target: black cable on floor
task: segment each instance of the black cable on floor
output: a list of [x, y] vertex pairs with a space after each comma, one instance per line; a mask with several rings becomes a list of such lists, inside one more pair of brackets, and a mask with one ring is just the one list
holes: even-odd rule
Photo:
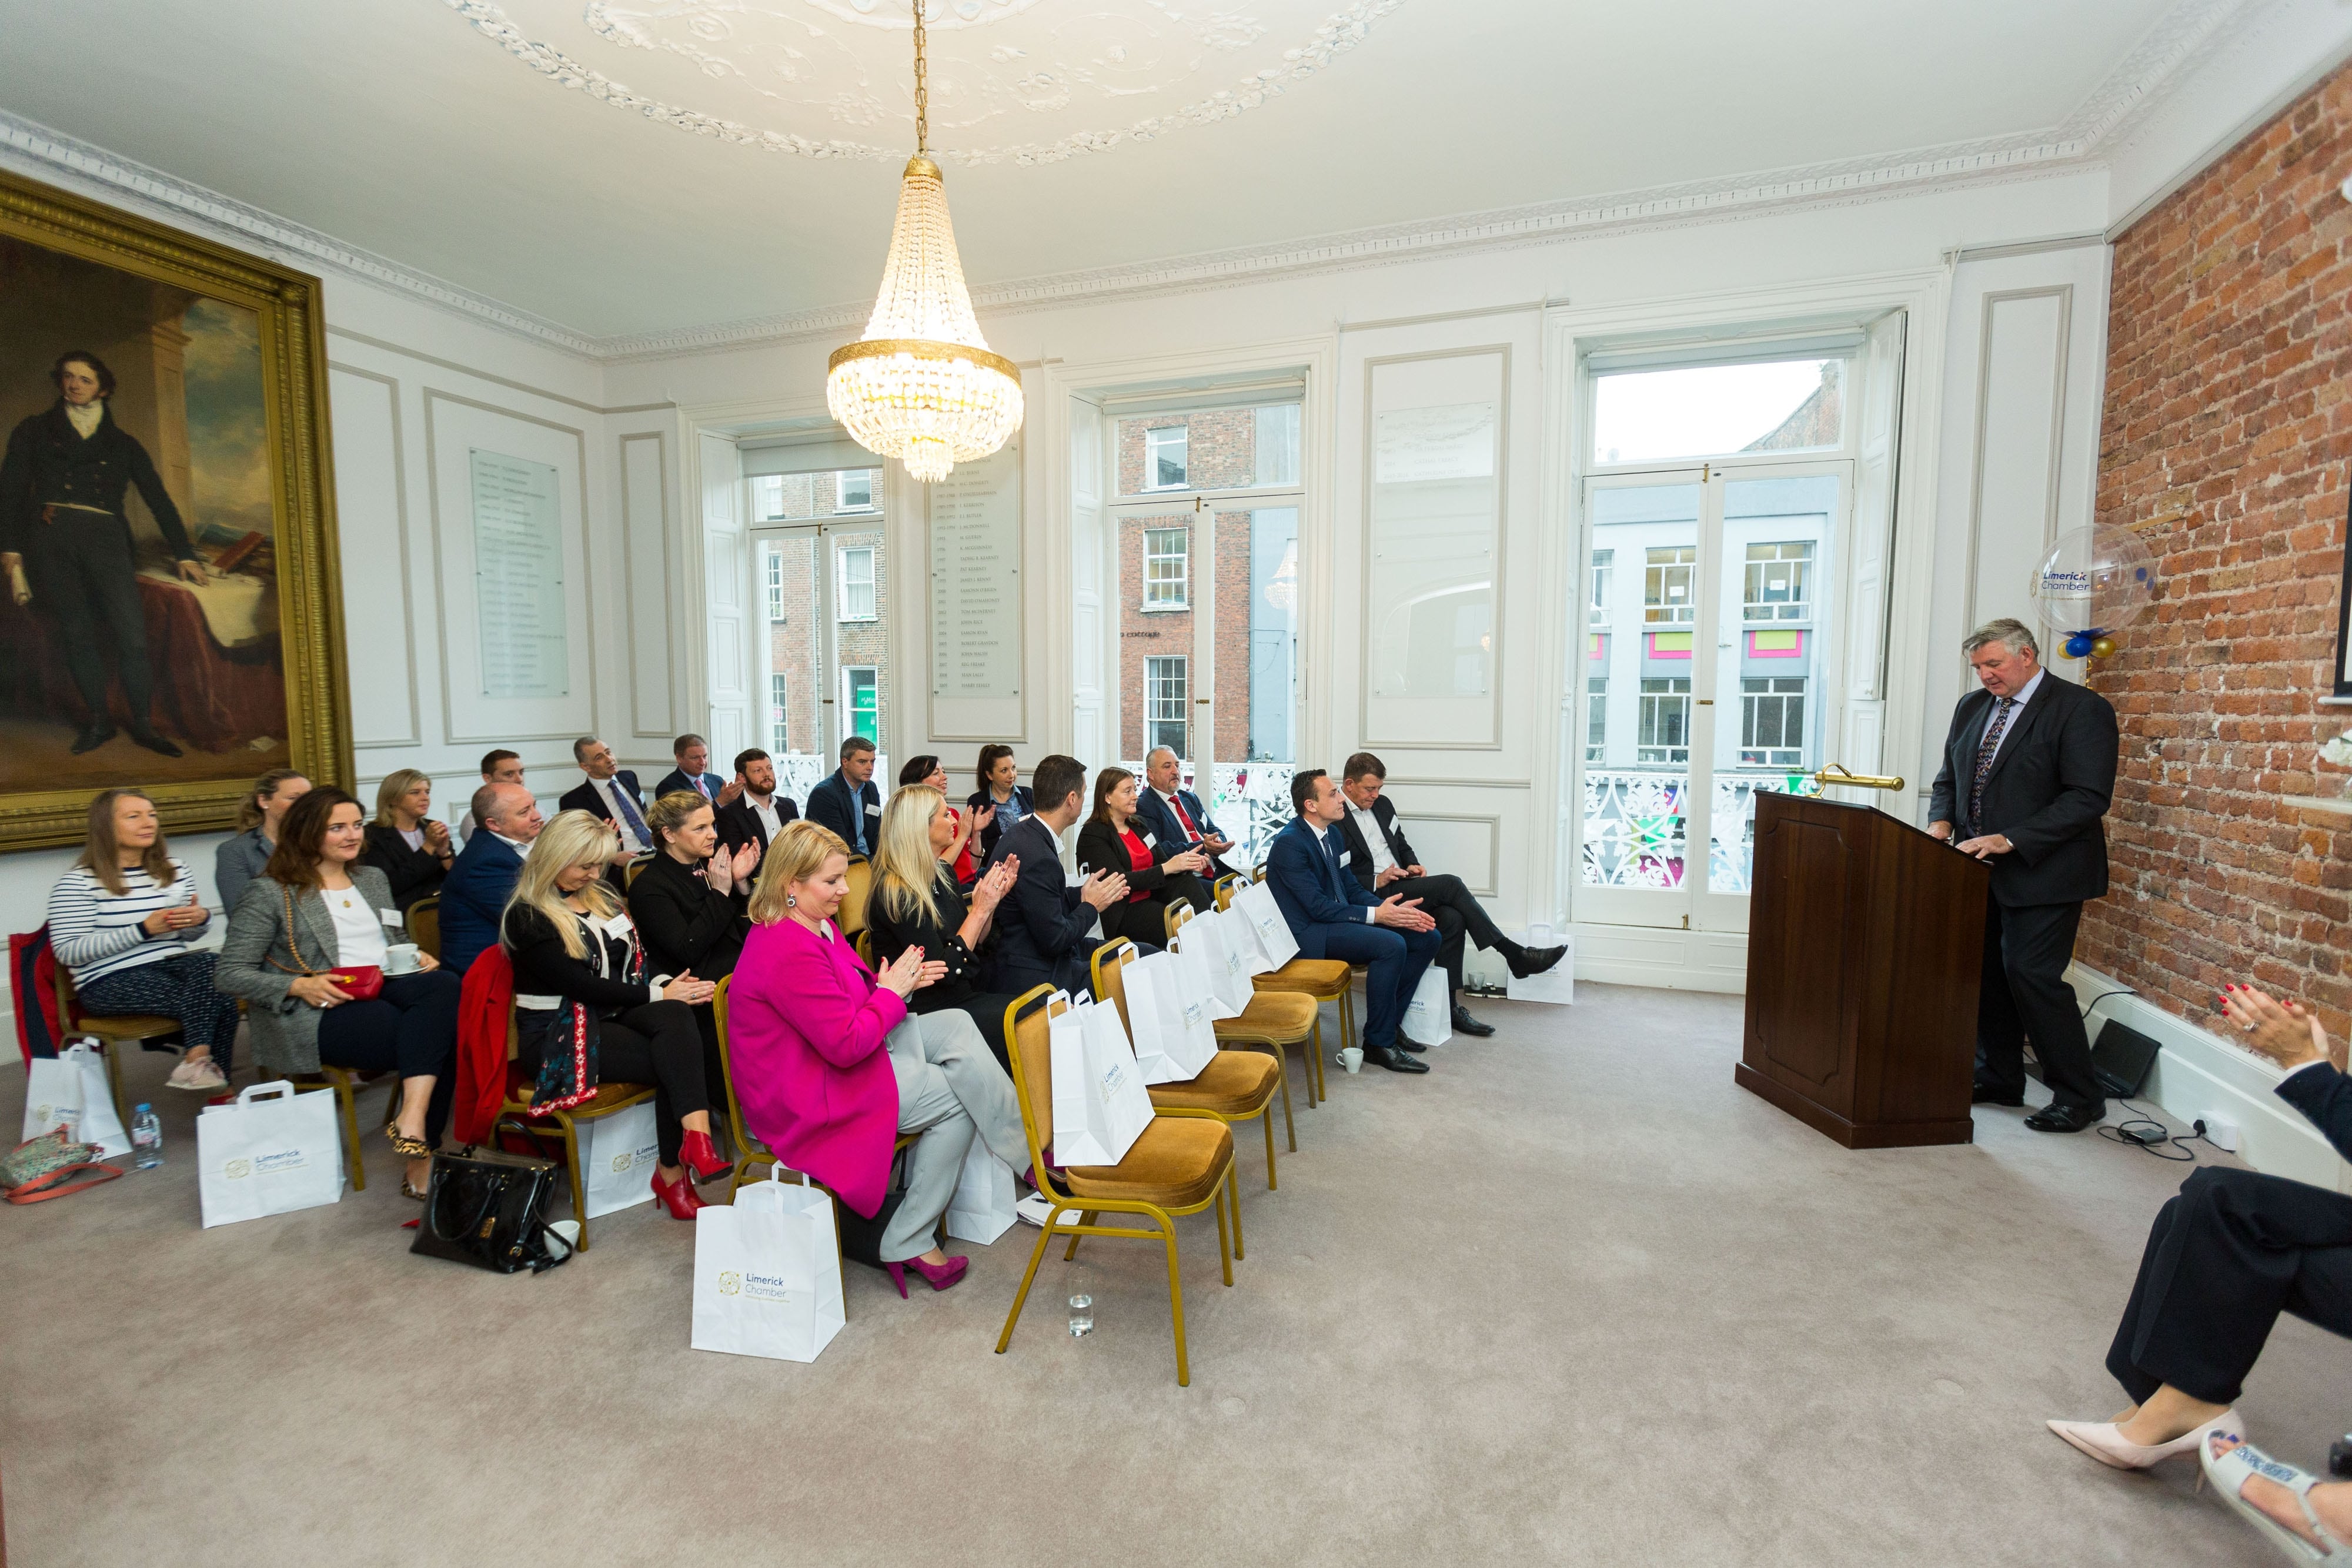
[[[2100, 1125], [2097, 1130], [2103, 1139], [2139, 1149], [2168, 1163], [2197, 1163], [2198, 1155], [2192, 1145], [2200, 1142], [2218, 1148], [2200, 1132], [2185, 1135], [2172, 1134], [2166, 1124], [2134, 1105], [2130, 1100], [2118, 1100], [2133, 1114], [2118, 1124]], [[2177, 1147], [2182, 1152], [2176, 1154], [2167, 1151]]]

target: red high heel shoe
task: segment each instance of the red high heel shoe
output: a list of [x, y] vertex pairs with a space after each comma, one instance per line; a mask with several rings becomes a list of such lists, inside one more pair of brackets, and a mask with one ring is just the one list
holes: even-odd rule
[[908, 1296], [904, 1270], [911, 1268], [936, 1291], [944, 1291], [963, 1279], [969, 1266], [968, 1256], [950, 1257], [943, 1265], [932, 1265], [919, 1258], [908, 1260], [904, 1262], [888, 1262], [884, 1265], [886, 1271], [898, 1288], [903, 1300]]
[[734, 1166], [720, 1156], [708, 1134], [700, 1131], [686, 1131], [682, 1139], [680, 1160], [695, 1182], [709, 1182], [730, 1174]]
[[652, 1178], [651, 1186], [657, 1202], [666, 1207], [673, 1218], [683, 1220], [694, 1220], [697, 1211], [708, 1206], [699, 1197], [688, 1177], [682, 1176], [676, 1183], [665, 1182], [657, 1168]]

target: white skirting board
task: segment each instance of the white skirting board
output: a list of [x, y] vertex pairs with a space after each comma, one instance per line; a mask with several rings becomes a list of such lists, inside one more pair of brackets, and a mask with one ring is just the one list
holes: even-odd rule
[[2256, 1169], [2352, 1194], [2352, 1170], [2301, 1113], [2273, 1092], [2283, 1074], [2267, 1061], [2228, 1041], [2224, 1036], [2188, 1022], [2148, 1003], [2110, 977], [2079, 964], [2069, 966], [2068, 977], [2082, 1003], [2089, 1006], [2085, 1026], [2094, 1042], [2109, 1017], [2156, 1040], [2161, 1048], [2140, 1100], [2155, 1103], [2184, 1128], [2200, 1119], [2226, 1118], [2240, 1127], [2239, 1156]]

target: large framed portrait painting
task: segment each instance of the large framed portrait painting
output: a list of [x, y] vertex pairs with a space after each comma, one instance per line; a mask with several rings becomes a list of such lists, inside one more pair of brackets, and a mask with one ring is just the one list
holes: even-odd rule
[[292, 766], [323, 782], [351, 780], [318, 279], [59, 190], [0, 172], [0, 849], [78, 841], [90, 793], [118, 784], [149, 789], [172, 830], [228, 827], [242, 790], [265, 769]]

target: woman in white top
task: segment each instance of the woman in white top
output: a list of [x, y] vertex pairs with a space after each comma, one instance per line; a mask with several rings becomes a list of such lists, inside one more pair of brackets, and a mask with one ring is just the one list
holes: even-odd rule
[[51, 891], [47, 925], [54, 956], [70, 973], [81, 1011], [95, 1015], [151, 1014], [180, 1019], [185, 1051], [168, 1081], [172, 1087], [209, 1093], [224, 1088], [237, 1019], [236, 1006], [215, 989], [215, 955], [189, 950], [189, 943], [209, 920], [186, 866], [168, 853], [156, 809], [149, 796], [135, 789], [109, 789], [91, 800], [83, 854]]
[[[373, 998], [354, 997], [385, 965], [391, 944], [403, 941], [399, 911], [383, 873], [357, 862], [364, 841], [362, 807], [341, 789], [320, 786], [287, 811], [273, 857], [231, 913], [216, 976], [220, 990], [246, 1000], [256, 1061], [270, 1075], [318, 1071], [322, 1064], [367, 1071], [398, 1070], [402, 1089], [385, 1134], [408, 1164], [403, 1192], [423, 1199], [431, 1161], [451, 1112], [461, 981], [420, 950], [407, 974], [383, 976]], [[339, 984], [333, 974], [361, 976]]]

